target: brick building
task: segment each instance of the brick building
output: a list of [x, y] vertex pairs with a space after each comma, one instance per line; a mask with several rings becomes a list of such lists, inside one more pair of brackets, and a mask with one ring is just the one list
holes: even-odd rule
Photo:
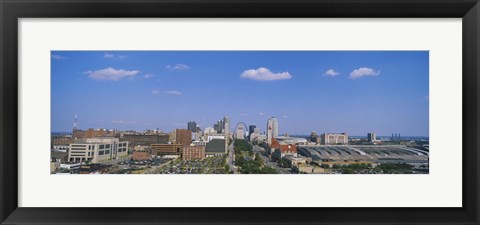
[[188, 146], [184, 146], [182, 150], [182, 160], [201, 160], [205, 158], [205, 146], [199, 146], [192, 145]]
[[152, 135], [144, 134], [125, 134], [119, 139], [122, 141], [127, 141], [129, 142], [131, 146], [149, 146], [152, 144], [167, 144], [169, 140], [169, 138], [168, 134], [150, 134]]
[[178, 144], [153, 144], [151, 145], [150, 146], [152, 155], [160, 156], [169, 155], [176, 155], [180, 156], [182, 152], [183, 146], [184, 145]]
[[134, 151], [132, 155], [132, 159], [135, 161], [145, 161], [150, 159], [150, 153], [147, 151]]
[[273, 156], [276, 158], [282, 158], [286, 156], [292, 156], [297, 157], [297, 148], [296, 144], [289, 143], [285, 143], [279, 142], [274, 138], [272, 138], [271, 141], [272, 142], [271, 146], [273, 149], [272, 157]]
[[186, 145], [190, 145], [192, 141], [192, 133], [190, 130], [184, 129], [177, 129], [176, 132], [176, 144]]

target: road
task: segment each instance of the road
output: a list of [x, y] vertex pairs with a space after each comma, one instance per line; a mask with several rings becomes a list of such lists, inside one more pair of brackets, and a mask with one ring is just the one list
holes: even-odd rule
[[255, 145], [253, 145], [253, 150], [255, 154], [258, 153], [262, 158], [264, 162], [264, 166], [268, 166], [273, 168], [280, 174], [291, 174], [291, 169], [289, 168], [285, 168], [279, 167], [277, 163], [271, 161], [271, 159], [264, 154], [266, 154], [265, 149]]
[[228, 152], [227, 163], [234, 174], [236, 174], [238, 173], [237, 169], [234, 164], [235, 155], [234, 153], [233, 142], [234, 142], [233, 140], [230, 146], [228, 146]]

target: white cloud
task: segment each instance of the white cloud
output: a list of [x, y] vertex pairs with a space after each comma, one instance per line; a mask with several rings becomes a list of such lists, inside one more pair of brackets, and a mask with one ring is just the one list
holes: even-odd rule
[[58, 60], [65, 59], [66, 57], [60, 55], [56, 55], [52, 54], [51, 57], [52, 58]]
[[152, 92], [150, 93], [155, 94], [160, 94], [160, 90], [152, 90]]
[[248, 114], [246, 113], [240, 113], [240, 116], [248, 116]]
[[282, 118], [287, 119], [288, 117], [289, 116], [283, 115]]
[[136, 124], [136, 122], [131, 121], [117, 120], [113, 120], [110, 122], [117, 124], [122, 124], [126, 125], [131, 124]]
[[125, 55], [117, 55], [110, 53], [105, 53], [104, 56], [104, 58], [113, 59], [124, 59], [128, 57]]
[[341, 74], [332, 69], [327, 70], [324, 74], [324, 76], [328, 76], [333, 77], [338, 75]]
[[174, 65], [170, 65], [166, 66], [167, 69], [171, 71], [186, 71], [190, 69], [190, 67], [188, 65], [184, 64], [176, 64]]
[[266, 116], [266, 113], [261, 112], [257, 115], [262, 116]]
[[261, 68], [255, 69], [245, 70], [240, 76], [241, 78], [245, 78], [254, 80], [263, 81], [269, 81], [282, 80], [291, 79], [292, 77], [289, 73], [289, 72], [278, 73], [274, 73], [267, 68], [263, 67], [259, 67]]
[[172, 91], [167, 91], [166, 93], [171, 95], [175, 95], [179, 96], [182, 95], [182, 92], [174, 90]]
[[350, 75], [350, 79], [355, 79], [360, 78], [364, 76], [376, 76], [380, 74], [380, 71], [376, 71], [373, 69], [365, 67], [361, 67], [361, 68], [356, 69], [351, 72]]
[[115, 57], [114, 54], [106, 53], [105, 52], [104, 58], [114, 58]]
[[151, 74], [144, 74], [143, 78], [147, 79], [150, 78], [151, 78], [155, 75]]
[[131, 70], [131, 71], [120, 69], [118, 70], [111, 67], [107, 67], [109, 68], [98, 70], [84, 72], [89, 75], [90, 78], [98, 80], [107, 80], [116, 81], [126, 77], [131, 78], [132, 78], [140, 72], [141, 71], [135, 70]]

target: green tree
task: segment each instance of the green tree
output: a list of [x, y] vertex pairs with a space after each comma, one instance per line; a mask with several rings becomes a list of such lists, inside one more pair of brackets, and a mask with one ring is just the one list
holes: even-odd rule
[[325, 169], [329, 169], [330, 167], [330, 165], [328, 164], [321, 164], [320, 167]]

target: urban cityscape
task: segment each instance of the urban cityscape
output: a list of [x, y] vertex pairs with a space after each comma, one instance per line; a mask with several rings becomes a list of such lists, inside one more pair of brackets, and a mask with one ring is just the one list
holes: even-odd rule
[[[53, 51], [52, 56], [52, 119], [50, 173], [55, 174], [429, 174], [428, 100], [428, 52], [323, 52], [267, 52], [263, 51], [241, 52], [145, 52]], [[333, 67], [349, 67], [344, 63], [335, 63], [344, 60], [356, 65], [370, 61], [378, 62], [377, 68], [353, 66], [344, 72]], [[256, 67], [259, 60], [271, 67], [301, 67], [305, 70], [286, 69], [276, 73], [266, 67]], [[330, 65], [313, 74], [312, 58]], [[171, 64], [180, 59], [190, 63]], [[90, 66], [104, 68], [97, 70], [86, 68]], [[143, 65], [142, 70], [129, 68]], [[296, 84], [285, 84], [297, 78]], [[225, 66], [213, 67], [218, 62]], [[206, 59], [216, 62], [208, 65]], [[243, 69], [236, 69], [237, 64], [241, 65]], [[292, 61], [290, 66], [285, 57]], [[192, 73], [198, 67], [198, 72]]]

